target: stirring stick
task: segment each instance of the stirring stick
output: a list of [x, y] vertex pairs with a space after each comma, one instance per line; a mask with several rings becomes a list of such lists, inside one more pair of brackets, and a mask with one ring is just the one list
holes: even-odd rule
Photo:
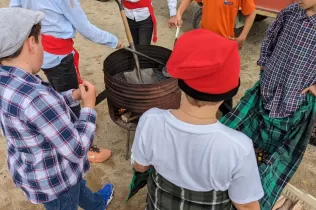
[[180, 27], [177, 27], [175, 37], [174, 47], [176, 43], [179, 36], [180, 31]]

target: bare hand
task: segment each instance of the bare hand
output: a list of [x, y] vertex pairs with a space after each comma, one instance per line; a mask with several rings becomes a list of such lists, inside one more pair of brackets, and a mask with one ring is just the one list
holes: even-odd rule
[[229, 39], [236, 41], [238, 44], [238, 49], [241, 50], [245, 41], [245, 38], [238, 36], [240, 37], [235, 38], [233, 37], [229, 37]]
[[119, 39], [116, 49], [120, 49], [124, 47], [124, 46], [120, 40]]
[[310, 93], [314, 96], [316, 96], [316, 85], [313, 85], [303, 90], [301, 93], [302, 94]]
[[168, 27], [171, 28], [176, 27], [177, 19], [176, 20], [176, 15], [171, 17], [170, 18], [168, 21]]
[[79, 88], [77, 89], [72, 92], [72, 96], [73, 100], [81, 100], [81, 92]]
[[169, 24], [168, 22], [169, 28], [171, 24], [172, 26], [170, 27], [181, 27], [183, 23], [182, 19], [182, 15], [179, 13], [177, 13], [176, 16], [174, 16], [169, 19]]
[[96, 91], [94, 85], [93, 85], [89, 82], [88, 81], [84, 81], [79, 87], [81, 93], [81, 97], [83, 102], [83, 107], [86, 107], [94, 109], [95, 108], [96, 96]]

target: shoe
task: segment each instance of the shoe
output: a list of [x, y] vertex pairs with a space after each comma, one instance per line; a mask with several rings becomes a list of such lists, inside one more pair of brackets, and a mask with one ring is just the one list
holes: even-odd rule
[[98, 193], [100, 195], [103, 197], [106, 204], [106, 208], [107, 207], [113, 198], [114, 190], [114, 186], [111, 184], [105, 184], [107, 185], [103, 185], [105, 186], [99, 190]]
[[101, 149], [96, 146], [97, 145], [92, 145], [90, 149], [87, 154], [88, 160], [89, 162], [94, 163], [101, 163], [107, 160], [111, 157], [112, 153], [111, 150], [101, 148]]

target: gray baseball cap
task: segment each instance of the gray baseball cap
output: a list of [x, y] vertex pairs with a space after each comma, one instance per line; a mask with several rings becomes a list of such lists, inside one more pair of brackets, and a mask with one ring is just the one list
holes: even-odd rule
[[24, 42], [28, 37], [30, 33], [33, 26], [41, 22], [44, 18], [44, 12], [34, 11], [30, 10], [21, 8], [0, 8], [0, 58], [6, 57], [11, 55], [18, 51], [21, 46], [23, 46]]

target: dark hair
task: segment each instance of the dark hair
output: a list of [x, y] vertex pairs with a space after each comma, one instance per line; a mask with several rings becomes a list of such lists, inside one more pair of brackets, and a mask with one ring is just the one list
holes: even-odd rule
[[219, 103], [221, 102], [217, 102], [203, 101], [195, 99], [190, 96], [186, 94], [185, 95], [188, 101], [192, 106], [201, 107], [207, 105], [217, 105]]
[[[35, 42], [38, 43], [41, 29], [41, 26], [39, 22], [38, 24], [37, 24], [33, 26], [29, 35], [28, 38], [33, 37], [35, 38]], [[2, 60], [12, 59], [18, 57], [21, 53], [23, 49], [23, 44], [16, 52], [11, 55], [6, 57], [0, 58], [0, 64]]]

